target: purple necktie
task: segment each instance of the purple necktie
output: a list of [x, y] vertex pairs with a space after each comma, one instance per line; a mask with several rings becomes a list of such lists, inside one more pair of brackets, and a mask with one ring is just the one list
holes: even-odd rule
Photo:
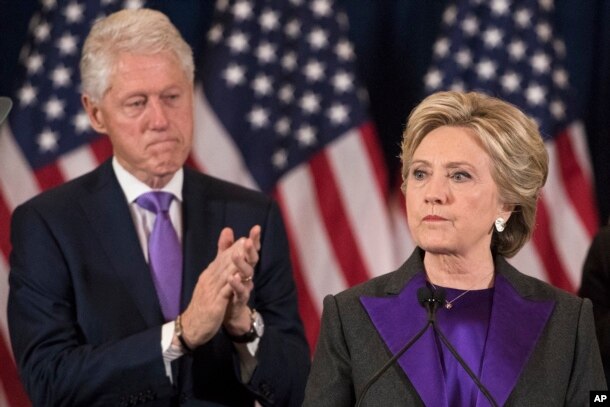
[[156, 214], [154, 225], [148, 243], [149, 263], [154, 283], [164, 316], [166, 321], [174, 320], [179, 313], [182, 278], [182, 249], [176, 232], [171, 222], [168, 211], [171, 203], [174, 198], [173, 194], [166, 192], [155, 191], [141, 194], [135, 201], [141, 207]]

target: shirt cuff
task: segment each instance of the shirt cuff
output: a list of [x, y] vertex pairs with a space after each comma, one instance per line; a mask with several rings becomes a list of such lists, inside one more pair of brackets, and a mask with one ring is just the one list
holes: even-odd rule
[[169, 378], [172, 383], [173, 383], [172, 371], [171, 366], [171, 362], [179, 358], [184, 354], [181, 347], [173, 345], [173, 339], [175, 328], [175, 321], [171, 321], [166, 323], [162, 326], [161, 339], [161, 347], [162, 353], [166, 374]]

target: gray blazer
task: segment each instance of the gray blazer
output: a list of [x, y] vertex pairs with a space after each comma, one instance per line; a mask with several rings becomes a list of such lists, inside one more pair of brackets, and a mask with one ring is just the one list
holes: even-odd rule
[[[589, 390], [606, 390], [606, 385], [594, 328], [591, 301], [577, 297], [517, 271], [500, 256], [495, 257], [496, 280], [488, 336], [480, 379], [501, 406], [589, 406]], [[353, 406], [367, 381], [426, 323], [426, 311], [418, 304], [415, 293], [424, 283], [423, 250], [417, 249], [398, 270], [354, 287], [334, 296], [325, 297], [321, 330], [306, 390], [304, 406]], [[441, 367], [433, 334], [430, 330], [373, 384], [363, 401], [362, 406], [448, 406]], [[490, 405], [481, 393], [476, 406]]]

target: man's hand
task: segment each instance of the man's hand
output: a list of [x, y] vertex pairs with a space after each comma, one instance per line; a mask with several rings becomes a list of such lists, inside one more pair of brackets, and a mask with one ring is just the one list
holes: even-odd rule
[[235, 241], [232, 229], [224, 228], [221, 232], [218, 242], [218, 249], [216, 257], [200, 275], [189, 304], [187, 308], [182, 315], [183, 338], [192, 349], [209, 341], [218, 331], [223, 321], [230, 334], [240, 335], [250, 330], [250, 312], [247, 306], [248, 299], [253, 286], [252, 279], [254, 267], [258, 261], [258, 250], [260, 250], [260, 225], [252, 228], [249, 236]]

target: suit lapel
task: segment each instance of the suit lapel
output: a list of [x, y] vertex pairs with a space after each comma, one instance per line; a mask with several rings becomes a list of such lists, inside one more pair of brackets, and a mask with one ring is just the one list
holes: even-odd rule
[[185, 176], [183, 188], [183, 227], [184, 267], [182, 291], [182, 310], [186, 307], [190, 301], [195, 286], [200, 274], [215, 257], [219, 234], [223, 227], [225, 215], [225, 204], [221, 201], [211, 199], [208, 185], [197, 179], [198, 174], [194, 174], [191, 170], [185, 169]]
[[[496, 277], [493, 303], [489, 326], [489, 333], [485, 349], [481, 377], [481, 381], [488, 389], [499, 405], [504, 405], [515, 386], [534, 349], [555, 306], [555, 301], [535, 301], [520, 295], [507, 279], [500, 272]], [[476, 406], [488, 406], [487, 401], [483, 395], [479, 394]]]
[[[418, 273], [410, 280], [398, 295], [382, 297], [361, 297], [361, 302], [369, 315], [373, 324], [392, 353], [395, 354], [417, 334], [427, 324], [427, 314], [417, 300], [417, 290], [426, 284], [423, 273]], [[420, 396], [425, 405], [436, 406], [447, 406], [447, 399], [441, 364], [436, 342], [432, 329], [430, 327], [423, 336], [417, 341], [397, 361]]]
[[112, 271], [115, 272], [127, 291], [131, 293], [131, 298], [148, 326], [157, 325], [164, 320], [149, 269], [140, 246], [126, 199], [116, 179], [109, 160], [98, 169], [98, 182], [91, 186], [90, 193], [82, 198], [80, 202], [82, 208], [91, 224], [93, 232], [100, 243], [101, 249], [109, 260], [112, 266]]

